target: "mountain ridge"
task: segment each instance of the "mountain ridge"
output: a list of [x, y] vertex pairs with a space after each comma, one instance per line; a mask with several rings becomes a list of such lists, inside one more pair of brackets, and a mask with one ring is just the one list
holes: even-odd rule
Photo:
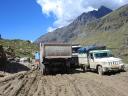
[[71, 23], [67, 26], [65, 26], [61, 28], [59, 28], [52, 32], [46, 33], [48, 34], [43, 35], [36, 40], [35, 43], [44, 42], [44, 43], [51, 42], [66, 42], [70, 41], [70, 38], [72, 38], [78, 35], [79, 33], [80, 35], [81, 30], [81, 26], [83, 26], [93, 21], [98, 21], [96, 20], [102, 17], [111, 12], [112, 12], [112, 10], [103, 6], [101, 6], [98, 10], [94, 10], [87, 13], [84, 12], [84, 13], [79, 16]]

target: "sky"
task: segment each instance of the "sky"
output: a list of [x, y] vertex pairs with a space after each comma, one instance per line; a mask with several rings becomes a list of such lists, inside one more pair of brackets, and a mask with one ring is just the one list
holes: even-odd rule
[[41, 9], [41, 8], [37, 2], [36, 0], [0, 0], [0, 33], [3, 38], [10, 39], [20, 39], [33, 41], [39, 37], [43, 34], [47, 32], [47, 28], [52, 25], [53, 21], [54, 23], [54, 19], [53, 17], [49, 17], [44, 14], [43, 16]]
[[33, 41], [35, 40], [42, 35], [48, 32], [51, 32], [56, 29], [67, 25], [70, 23], [81, 14], [84, 12], [86, 12], [98, 9], [101, 5], [103, 5], [114, 10], [118, 8], [123, 5], [127, 4], [128, 2], [128, 0], [0, 0], [0, 34], [1, 34], [3, 38], [10, 39], [20, 39]]

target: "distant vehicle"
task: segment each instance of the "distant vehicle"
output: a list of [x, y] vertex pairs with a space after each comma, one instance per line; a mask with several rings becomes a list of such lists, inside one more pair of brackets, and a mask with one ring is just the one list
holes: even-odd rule
[[39, 64], [42, 74], [48, 74], [50, 72], [59, 71], [63, 71], [68, 72], [70, 69], [70, 63], [72, 55], [72, 46], [69, 44], [42, 44], [41, 42], [40, 47], [40, 66]]
[[[73, 65], [81, 67], [82, 65], [83, 70], [86, 71], [88, 69], [92, 69], [97, 70], [97, 71], [99, 75], [103, 75], [104, 73], [109, 71], [113, 71], [118, 70], [116, 71], [122, 70], [123, 72], [124, 68], [124, 65], [121, 59], [120, 58], [116, 58], [113, 56], [111, 51], [110, 50], [106, 50], [106, 47], [104, 46], [93, 46], [95, 45], [92, 46], [82, 47], [77, 50], [76, 54], [73, 54], [73, 58], [79, 58], [78, 59], [76, 63], [76, 61], [74, 62], [75, 64]], [[72, 59], [74, 60], [76, 59]]]

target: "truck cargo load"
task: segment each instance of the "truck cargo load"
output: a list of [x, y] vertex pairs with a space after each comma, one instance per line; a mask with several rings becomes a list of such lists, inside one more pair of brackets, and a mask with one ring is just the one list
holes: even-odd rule
[[92, 45], [88, 46], [82, 47], [78, 49], [78, 53], [85, 53], [92, 50], [105, 50], [106, 48], [106, 46], [100, 45]]

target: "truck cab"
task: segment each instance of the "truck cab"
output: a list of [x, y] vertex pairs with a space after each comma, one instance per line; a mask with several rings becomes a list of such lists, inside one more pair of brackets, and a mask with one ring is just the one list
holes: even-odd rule
[[113, 56], [111, 51], [109, 50], [93, 50], [89, 52], [88, 55], [88, 63], [90, 68], [92, 69], [96, 69], [101, 76], [104, 72], [113, 71], [118, 70], [116, 71], [120, 70], [124, 70], [124, 65], [121, 59], [119, 58], [117, 58]]

